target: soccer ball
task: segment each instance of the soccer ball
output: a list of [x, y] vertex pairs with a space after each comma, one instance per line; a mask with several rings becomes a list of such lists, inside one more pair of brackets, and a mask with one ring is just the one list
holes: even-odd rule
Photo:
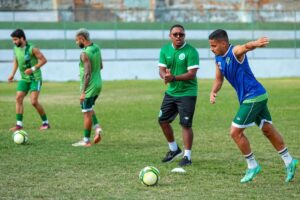
[[12, 136], [13, 137], [13, 141], [17, 144], [26, 144], [28, 140], [28, 134], [23, 130], [18, 130], [14, 132]]
[[139, 179], [141, 182], [143, 184], [147, 186], [153, 186], [157, 184], [160, 178], [159, 174], [160, 174], [158, 169], [152, 166], [147, 166], [140, 171], [139, 175]]

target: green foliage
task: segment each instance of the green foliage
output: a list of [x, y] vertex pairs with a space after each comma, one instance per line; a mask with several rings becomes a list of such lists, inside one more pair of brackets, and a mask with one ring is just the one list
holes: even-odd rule
[[[105, 81], [102, 93], [95, 106], [96, 113], [104, 129], [103, 140], [100, 144], [87, 148], [75, 148], [70, 145], [83, 137], [83, 118], [79, 105], [78, 82], [59, 83], [55, 82], [44, 82], [41, 94], [40, 101], [45, 108], [52, 126], [50, 130], [41, 133], [38, 129], [41, 123], [39, 116], [31, 105], [28, 96], [25, 100], [24, 126], [29, 135], [29, 145], [15, 145], [8, 130], [15, 122], [15, 90], [16, 84], [0, 83], [1, 92], [0, 99], [0, 189], [1, 199], [162, 199], [289, 199], [299, 199], [300, 174], [298, 169], [295, 180], [287, 185], [284, 181], [285, 175], [283, 162], [279, 156], [257, 127], [248, 128], [246, 133], [252, 145], [253, 150], [262, 167], [262, 171], [253, 182], [243, 185], [238, 182], [242, 177], [246, 168], [246, 163], [228, 134], [232, 118], [237, 110], [238, 104], [234, 90], [226, 83], [219, 94], [215, 105], [209, 105], [209, 94], [213, 80], [199, 80], [199, 94], [194, 122], [194, 141], [192, 157], [193, 165], [186, 168], [187, 174], [174, 174], [170, 172], [177, 164], [179, 159], [169, 164], [162, 164], [160, 160], [165, 154], [168, 149], [167, 144], [157, 122], [157, 118], [164, 91], [166, 87], [161, 80], [149, 81], [133, 80], [135, 81]], [[299, 112], [300, 108], [299, 101], [300, 79], [295, 77], [290, 79], [265, 79], [261, 80], [270, 94], [269, 105], [275, 126], [283, 135], [290, 151], [293, 156], [300, 158], [299, 139]], [[149, 165], [157, 167], [160, 171], [161, 180], [156, 187], [147, 187], [142, 185], [138, 178], [139, 171], [144, 167]], [[181, 129], [176, 119], [173, 124], [178, 145], [182, 146]]]

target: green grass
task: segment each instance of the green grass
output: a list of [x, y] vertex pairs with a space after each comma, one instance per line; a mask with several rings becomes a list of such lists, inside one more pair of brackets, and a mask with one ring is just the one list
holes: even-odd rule
[[[157, 123], [157, 118], [165, 87], [162, 81], [114, 81], [104, 82], [104, 88], [96, 105], [95, 110], [102, 123], [104, 130], [103, 140], [99, 145], [95, 145], [90, 148], [75, 148], [70, 145], [82, 137], [82, 116], [79, 106], [78, 82], [61, 83], [45, 82], [43, 86], [40, 101], [45, 108], [52, 126], [50, 130], [43, 132], [37, 131], [41, 123], [27, 96], [24, 105], [25, 109], [24, 122], [25, 129], [29, 134], [30, 145], [15, 145], [8, 130], [15, 122], [15, 90], [16, 84], [0, 83], [0, 185], [0, 199], [160, 199], [300, 199], [300, 174], [298, 169], [295, 180], [288, 184], [284, 183], [285, 174], [283, 162], [271, 145], [261, 133], [257, 127], [248, 128], [246, 133], [251, 143], [254, 152], [263, 169], [262, 173], [251, 183], [243, 185], [238, 183], [246, 168], [246, 163], [229, 135], [229, 128], [233, 117], [238, 107], [236, 96], [232, 88], [226, 83], [219, 94], [216, 105], [209, 105], [209, 93], [213, 80], [199, 80], [199, 94], [194, 122], [194, 143], [192, 156], [193, 165], [186, 168], [187, 174], [172, 174], [170, 170], [177, 166], [178, 161], [168, 164], [162, 164], [160, 160], [167, 151], [167, 144]], [[269, 107], [272, 114], [274, 124], [283, 135], [290, 151], [295, 157], [300, 158], [299, 137], [299, 113], [300, 107], [299, 103], [300, 77], [289, 79], [265, 79], [261, 80], [270, 94]], [[161, 171], [161, 179], [158, 185], [154, 187], [143, 186], [138, 179], [138, 172], [147, 165], [153, 165]], [[178, 145], [182, 146], [181, 130], [177, 119], [173, 124]]]
[[[121, 49], [125, 48], [127, 49], [150, 48], [161, 48], [165, 44], [170, 42], [170, 40], [93, 40], [93, 42], [101, 46], [101, 48], [117, 48]], [[45, 49], [77, 49], [77, 47], [74, 40], [55, 40], [55, 42], [52, 40], [31, 40], [29, 41], [37, 46], [37, 47]], [[268, 46], [268, 48], [291, 48], [300, 47], [300, 40], [272, 40]], [[210, 48], [209, 45], [208, 40], [187, 40], [188, 42], [197, 48]], [[1, 45], [0, 49], [9, 49], [13, 48], [13, 44], [12, 44], [11, 40], [0, 40]], [[231, 44], [243, 44], [249, 41], [247, 40], [231, 40]]]

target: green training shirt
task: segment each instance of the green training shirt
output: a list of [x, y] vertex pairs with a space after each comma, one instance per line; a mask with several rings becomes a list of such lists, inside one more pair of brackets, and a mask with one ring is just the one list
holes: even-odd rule
[[[92, 44], [84, 48], [83, 50], [87, 55], [88, 56], [91, 63], [91, 77], [87, 88], [85, 93], [86, 97], [87, 98], [99, 95], [102, 85], [102, 80], [100, 71], [101, 65], [101, 56], [100, 49], [97, 45], [92, 43]], [[80, 72], [80, 90], [82, 90], [84, 83], [84, 65], [80, 58], [79, 70]]]
[[19, 47], [15, 46], [14, 49], [14, 56], [17, 61], [18, 67], [21, 75], [21, 79], [27, 82], [31, 82], [33, 80], [37, 81], [42, 80], [42, 74], [40, 69], [38, 69], [31, 74], [32, 75], [27, 75], [25, 74], [25, 70], [30, 68], [36, 65], [38, 62], [37, 58], [34, 56], [32, 51], [34, 47], [32, 44], [28, 43], [23, 47]]
[[[165, 67], [169, 69], [174, 76], [180, 75], [188, 72], [189, 69], [199, 68], [199, 57], [198, 53], [196, 49], [190, 45], [186, 43], [178, 49], [174, 48], [172, 43], [169, 43], [161, 48], [159, 62], [158, 67]], [[175, 81], [170, 83], [166, 92], [168, 94], [175, 97], [190, 96], [197, 96], [198, 91], [198, 87], [197, 78], [195, 77], [194, 79], [185, 81]]]

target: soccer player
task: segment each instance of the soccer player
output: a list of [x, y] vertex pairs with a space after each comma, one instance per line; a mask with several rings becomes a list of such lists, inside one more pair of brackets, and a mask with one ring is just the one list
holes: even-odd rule
[[47, 61], [41, 51], [33, 45], [27, 42], [25, 34], [22, 29], [17, 29], [11, 33], [12, 41], [15, 45], [14, 50], [13, 69], [11, 74], [8, 78], [8, 82], [13, 82], [15, 74], [18, 68], [21, 75], [21, 80], [18, 81], [16, 97], [16, 125], [9, 130], [14, 131], [19, 130], [23, 128], [23, 116], [24, 110], [23, 105], [23, 101], [28, 92], [30, 92], [31, 103], [35, 108], [39, 114], [42, 120], [42, 125], [39, 130], [45, 130], [50, 128], [50, 126], [44, 109], [38, 100], [42, 84], [42, 73], [40, 68], [44, 65]]
[[168, 143], [169, 149], [166, 155], [161, 161], [165, 163], [171, 161], [182, 154], [182, 150], [178, 146], [175, 140], [174, 133], [170, 123], [174, 120], [178, 113], [179, 113], [185, 151], [183, 157], [178, 164], [181, 166], [186, 166], [192, 164], [191, 157], [191, 152], [193, 140], [193, 135], [192, 124], [197, 96], [198, 86], [196, 75], [199, 65], [199, 56], [197, 50], [189, 44], [185, 43], [185, 30], [182, 25], [176, 24], [171, 27], [170, 30], [169, 35], [171, 42], [161, 48], [159, 62], [159, 73], [165, 84], [168, 84], [168, 88], [166, 92], [161, 106], [158, 120], [161, 128]]
[[248, 140], [244, 133], [245, 128], [252, 126], [256, 124], [278, 152], [285, 164], [287, 175], [285, 181], [289, 182], [293, 179], [298, 161], [298, 160], [292, 158], [284, 142], [282, 137], [272, 124], [272, 119], [267, 105], [268, 99], [268, 95], [262, 84], [257, 81], [252, 72], [249, 65], [246, 53], [260, 47], [264, 47], [269, 43], [269, 39], [266, 37], [262, 37], [254, 41], [251, 41], [245, 44], [235, 46], [230, 44], [226, 30], [217, 29], [209, 35], [209, 42], [211, 51], [216, 55], [216, 76], [210, 95], [210, 101], [213, 105], [216, 101], [217, 93], [221, 88], [225, 77], [234, 88], [236, 91], [240, 105], [239, 109], [233, 120], [230, 133], [232, 138], [245, 158], [248, 166], [245, 176], [241, 179], [240, 183], [245, 183], [250, 181], [261, 171], [261, 167], [256, 160], [252, 151]]
[[84, 139], [71, 145], [76, 147], [80, 146], [89, 147], [91, 146], [90, 138], [92, 126], [95, 130], [94, 142], [95, 144], [100, 142], [102, 129], [99, 124], [98, 120], [93, 109], [95, 103], [97, 98], [100, 94], [102, 86], [102, 80], [100, 71], [103, 67], [100, 50], [98, 46], [90, 41], [89, 32], [85, 29], [79, 29], [76, 35], [76, 44], [83, 50], [80, 56], [79, 70], [80, 74], [80, 88], [81, 94], [79, 98], [83, 114], [84, 120]]

